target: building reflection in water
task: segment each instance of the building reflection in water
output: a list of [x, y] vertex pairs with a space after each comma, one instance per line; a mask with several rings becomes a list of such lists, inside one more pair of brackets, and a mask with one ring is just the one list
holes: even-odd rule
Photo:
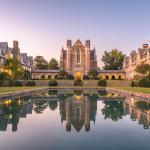
[[61, 122], [66, 121], [66, 131], [71, 131], [71, 127], [73, 126], [78, 133], [85, 125], [85, 131], [90, 131], [90, 121], [93, 121], [95, 123], [96, 114], [97, 108], [97, 100], [95, 100], [91, 101], [88, 97], [89, 96], [85, 96], [82, 94], [80, 95], [74, 95], [66, 100], [60, 100], [60, 108]]
[[38, 114], [43, 113], [47, 108], [51, 111], [55, 111], [59, 107], [60, 114], [62, 123], [65, 123], [66, 131], [70, 132], [73, 127], [78, 133], [84, 127], [86, 132], [90, 131], [90, 124], [92, 121], [95, 125], [96, 120], [97, 110], [97, 104], [99, 100], [105, 106], [100, 110], [105, 120], [110, 119], [113, 121], [117, 121], [121, 119], [126, 116], [130, 116], [131, 121], [137, 121], [139, 125], [143, 125], [143, 129], [149, 129], [150, 123], [150, 101], [143, 100], [130, 97], [121, 100], [117, 98], [108, 98], [106, 94], [106, 98], [101, 96], [99, 93], [93, 93], [88, 94], [81, 91], [75, 91], [72, 93], [67, 94], [62, 92], [52, 91], [47, 93], [43, 93], [37, 96], [38, 95], [25, 96], [20, 98], [16, 98], [4, 100], [0, 102], [0, 131], [6, 131], [9, 124], [11, 124], [13, 132], [17, 131], [17, 128], [20, 118], [26, 118], [28, 113], [32, 115], [33, 111]]
[[12, 124], [12, 130], [13, 132], [17, 131], [17, 126], [19, 122], [19, 119], [22, 118], [26, 118], [27, 114], [32, 114], [32, 103], [30, 97], [25, 97], [20, 99], [20, 98], [13, 100], [7, 99], [9, 100], [2, 101], [0, 104], [0, 131], [5, 131], [7, 130], [7, 126], [10, 124]]
[[126, 98], [126, 100], [124, 104], [124, 107], [125, 113], [130, 115], [130, 119], [133, 121], [137, 121], [139, 125], [143, 125], [144, 130], [145, 129], [149, 129], [150, 123], [150, 101], [147, 100], [143, 101], [145, 100], [141, 101], [140, 99], [136, 99], [132, 97], [128, 97], [130, 98]]

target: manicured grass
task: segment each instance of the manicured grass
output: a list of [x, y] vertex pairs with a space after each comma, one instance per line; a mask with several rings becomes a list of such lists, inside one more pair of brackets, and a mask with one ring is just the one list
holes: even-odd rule
[[120, 89], [134, 92], [145, 93], [146, 94], [150, 94], [150, 88], [136, 87], [115, 87], [116, 89]]
[[34, 86], [32, 87], [0, 87], [0, 94], [6, 94], [4, 93], [14, 92], [27, 90], [36, 89], [41, 88], [41, 89], [47, 86]]

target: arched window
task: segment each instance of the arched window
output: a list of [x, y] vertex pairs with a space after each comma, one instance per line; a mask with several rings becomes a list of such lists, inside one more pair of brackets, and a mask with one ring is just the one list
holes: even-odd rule
[[80, 63], [80, 49], [77, 49], [77, 63]]

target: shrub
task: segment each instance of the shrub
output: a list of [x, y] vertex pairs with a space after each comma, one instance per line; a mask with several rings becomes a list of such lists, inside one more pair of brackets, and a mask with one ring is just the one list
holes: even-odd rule
[[70, 74], [68, 76], [67, 74], [67, 79], [70, 80], [74, 80], [74, 76]]
[[[9, 80], [0, 80], [0, 87], [10, 87], [15, 86], [15, 81], [11, 79], [7, 79]], [[17, 83], [16, 82], [16, 84], [17, 84]]]
[[3, 80], [0, 80], [0, 87], [4, 86], [3, 85]]
[[74, 86], [83, 86], [83, 84], [82, 80], [79, 79], [74, 81]]
[[100, 80], [99, 80], [97, 84], [99, 86], [103, 86], [103, 87], [107, 86], [107, 81], [104, 79]]
[[28, 81], [26, 84], [26, 86], [36, 86], [36, 82], [34, 81]]
[[87, 75], [83, 75], [83, 80], [89, 80], [89, 76]]
[[49, 86], [57, 86], [58, 84], [56, 80], [52, 79], [51, 81], [50, 79]]
[[15, 82], [14, 80], [14, 86], [23, 86], [23, 83], [20, 81], [16, 80]]
[[139, 81], [137, 80], [131, 81], [131, 85], [130, 83], [131, 87], [138, 87], [139, 85]]
[[150, 76], [146, 76], [148, 77], [142, 77], [139, 81], [139, 86], [142, 87], [150, 87]]

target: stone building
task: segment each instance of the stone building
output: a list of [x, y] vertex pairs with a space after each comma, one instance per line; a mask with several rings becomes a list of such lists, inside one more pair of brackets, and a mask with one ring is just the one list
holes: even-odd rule
[[66, 100], [60, 100], [59, 102], [60, 110], [61, 122], [63, 123], [65, 120], [66, 127], [66, 131], [71, 132], [71, 128], [73, 128], [78, 132], [80, 132], [82, 128], [85, 128], [85, 131], [88, 132], [90, 131], [90, 126], [91, 122], [95, 123], [97, 110], [97, 101], [93, 101], [88, 99], [89, 98], [82, 96], [84, 95], [73, 95], [73, 96], [69, 98]]
[[[51, 70], [45, 70], [33, 69], [32, 72], [32, 78], [35, 79], [49, 79], [54, 78], [59, 76], [59, 73], [61, 69], [62, 70], [65, 70], [68, 74], [72, 74], [74, 77], [75, 78], [82, 79], [83, 75], [88, 74], [89, 70], [96, 69], [97, 69], [97, 61], [96, 50], [94, 47], [91, 51], [90, 41], [89, 40], [85, 41], [85, 42], [84, 46], [81, 41], [78, 39], [73, 46], [71, 40], [67, 40], [66, 51], [62, 46], [61, 52], [60, 59], [60, 70]], [[121, 80], [126, 78], [125, 73], [123, 70], [97, 70], [98, 74], [98, 78], [110, 80], [121, 79]]]
[[150, 64], [150, 46], [147, 44], [143, 44], [143, 47], [142, 48], [138, 48], [138, 50], [136, 51], [132, 51], [128, 57], [127, 55], [124, 59], [123, 68], [126, 74], [126, 78], [130, 80], [134, 78], [135, 74], [136, 76], [137, 74], [135, 71], [135, 70], [138, 64], [139, 65], [143, 63], [146, 64]]
[[91, 49], [90, 40], [85, 41], [85, 44], [81, 44], [83, 43], [79, 39], [75, 42], [76, 43], [72, 45], [72, 41], [71, 40], [67, 40], [66, 50], [62, 47], [60, 59], [60, 69], [64, 69], [66, 71], [70, 74], [74, 75], [75, 76], [81, 76], [81, 77], [85, 74], [87, 74], [90, 69], [97, 69], [97, 59], [96, 52], [95, 48]]
[[31, 72], [33, 65], [33, 57], [31, 56], [27, 56], [27, 53], [20, 53], [20, 50], [18, 41], [13, 41], [13, 46], [11, 49], [8, 45], [8, 42], [0, 42], [0, 72], [6, 72], [10, 73], [10, 71], [6, 69], [5, 70], [5, 65], [6, 59], [12, 59], [20, 61], [21, 64], [24, 69], [29, 71]]

